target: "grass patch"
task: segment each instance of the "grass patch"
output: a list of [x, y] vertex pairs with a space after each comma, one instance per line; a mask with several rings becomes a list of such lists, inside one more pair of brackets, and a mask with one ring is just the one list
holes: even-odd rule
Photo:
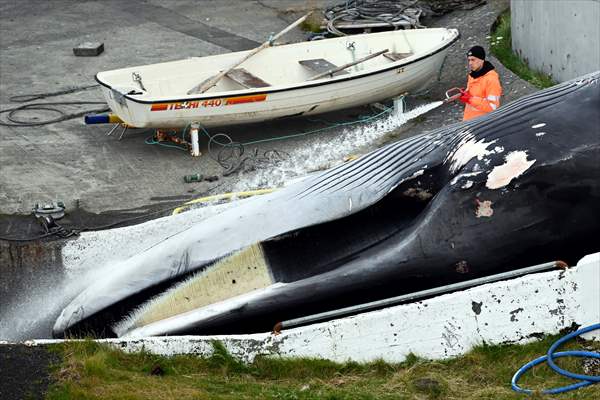
[[[129, 354], [106, 345], [89, 341], [71, 342], [60, 345], [63, 361], [53, 372], [54, 382], [47, 396], [48, 400], [77, 399], [272, 399], [292, 400], [315, 399], [520, 399], [524, 397], [510, 390], [510, 380], [515, 371], [525, 363], [545, 353], [558, 336], [553, 336], [525, 345], [479, 346], [465, 356], [443, 361], [425, 360], [411, 354], [404, 363], [394, 364], [378, 361], [367, 363], [346, 362], [340, 363], [317, 359], [258, 358], [251, 364], [243, 364], [229, 354], [221, 343], [215, 341], [213, 356], [205, 358], [186, 356], [162, 357], [143, 352]], [[524, 387], [538, 389], [564, 385], [573, 382], [556, 374], [545, 366], [539, 366], [525, 376], [521, 383]], [[560, 396], [566, 399], [597, 399], [597, 387], [592, 386]], [[559, 359], [560, 367], [582, 374], [581, 359]], [[582, 342], [570, 342], [565, 348], [581, 348], [585, 346], [600, 349], [600, 343]], [[530, 398], [543, 398], [536, 394]]]
[[512, 49], [511, 26], [511, 20], [510, 9], [500, 15], [492, 28], [492, 33], [490, 41], [490, 48], [493, 55], [507, 68], [523, 79], [529, 82], [539, 88], [546, 88], [556, 84], [551, 77], [552, 76], [531, 69]]

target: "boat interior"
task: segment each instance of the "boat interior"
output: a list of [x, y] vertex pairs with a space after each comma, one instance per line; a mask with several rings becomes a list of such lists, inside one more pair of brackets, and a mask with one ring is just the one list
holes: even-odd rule
[[[434, 29], [402, 30], [357, 35], [328, 39], [267, 47], [227, 73], [216, 85], [205, 91], [206, 93], [241, 92], [263, 87], [277, 87], [300, 86], [307, 82], [322, 79], [332, 79], [336, 77], [381, 69], [394, 63], [413, 60], [428, 54], [443, 46], [457, 35], [457, 31], [441, 28]], [[137, 98], [148, 100], [155, 99], [194, 97], [203, 92], [200, 86], [222, 71], [228, 70], [247, 55], [250, 51], [244, 51], [203, 57], [192, 57], [181, 60], [101, 72], [97, 74], [97, 79], [102, 83], [125, 93], [135, 94]]]

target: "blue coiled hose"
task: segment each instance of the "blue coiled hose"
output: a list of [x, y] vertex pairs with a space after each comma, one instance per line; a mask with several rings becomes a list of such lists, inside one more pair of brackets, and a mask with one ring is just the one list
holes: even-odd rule
[[517, 383], [520, 378], [526, 371], [539, 364], [546, 361], [553, 370], [562, 375], [570, 378], [580, 380], [579, 382], [566, 386], [544, 390], [542, 393], [547, 394], [558, 394], [594, 384], [600, 382], [600, 376], [577, 374], [562, 369], [555, 364], [554, 360], [555, 358], [572, 356], [577, 357], [600, 359], [600, 353], [589, 351], [567, 351], [555, 353], [561, 345], [579, 335], [592, 331], [600, 329], [600, 323], [599, 323], [578, 330], [567, 335], [554, 342], [545, 355], [534, 360], [522, 366], [514, 375], [511, 381], [512, 389], [517, 392], [531, 394], [533, 390], [520, 388]]

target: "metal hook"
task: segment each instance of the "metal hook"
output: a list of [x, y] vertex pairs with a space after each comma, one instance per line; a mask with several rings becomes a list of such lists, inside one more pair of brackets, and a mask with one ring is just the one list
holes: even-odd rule
[[133, 81], [138, 83], [140, 87], [143, 91], [146, 91], [146, 89], [143, 84], [142, 81], [141, 75], [140, 74], [136, 72], [132, 72], [132, 77]]

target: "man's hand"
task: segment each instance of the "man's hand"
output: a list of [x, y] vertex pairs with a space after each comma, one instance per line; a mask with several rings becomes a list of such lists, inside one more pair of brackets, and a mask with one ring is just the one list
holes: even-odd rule
[[466, 90], [461, 90], [461, 96], [459, 97], [459, 101], [461, 101], [463, 103], [468, 104], [470, 99], [473, 96]]

